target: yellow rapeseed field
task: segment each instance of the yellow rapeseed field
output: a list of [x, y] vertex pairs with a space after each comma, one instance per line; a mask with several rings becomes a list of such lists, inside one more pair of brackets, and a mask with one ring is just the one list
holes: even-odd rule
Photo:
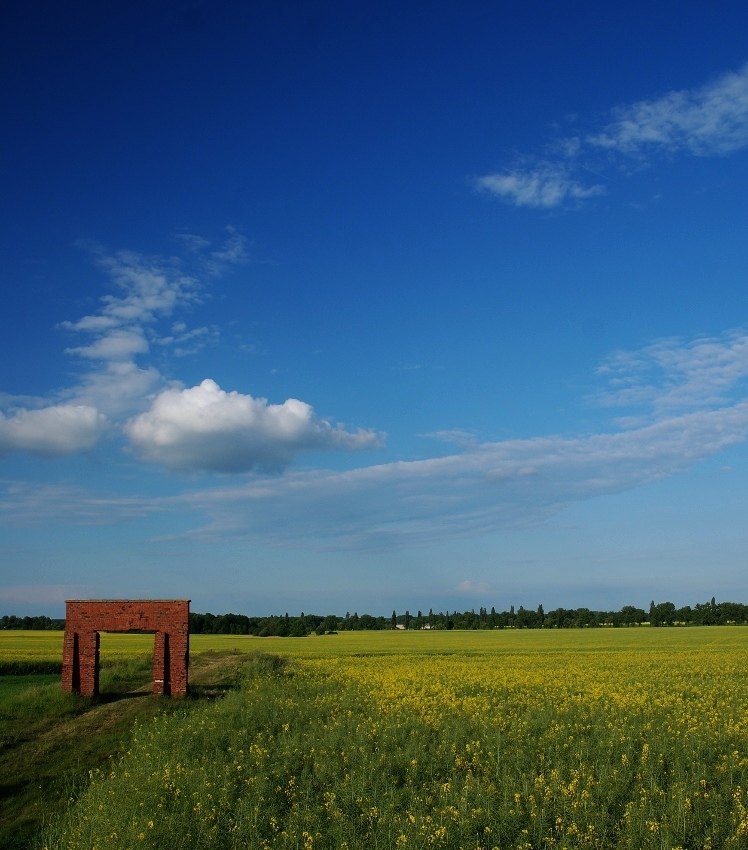
[[209, 847], [359, 850], [374, 848], [431, 848], [523, 850], [546, 848], [645, 848], [675, 850], [748, 847], [748, 628], [715, 628], [513, 632], [353, 633], [303, 639], [266, 639], [194, 636], [192, 652], [237, 648], [250, 653], [243, 688], [215, 704], [191, 706], [136, 733], [129, 753], [108, 771], [97, 773], [64, 825], [49, 835], [48, 848]]

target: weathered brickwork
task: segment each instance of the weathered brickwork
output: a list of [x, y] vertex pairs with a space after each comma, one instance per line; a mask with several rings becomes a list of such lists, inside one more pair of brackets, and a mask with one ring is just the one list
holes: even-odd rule
[[63, 655], [62, 688], [64, 692], [78, 692], [85, 696], [97, 696], [99, 691], [99, 632], [155, 632], [153, 693], [159, 695], [184, 696], [188, 688], [189, 639], [189, 600], [67, 600], [66, 605], [66, 618]]

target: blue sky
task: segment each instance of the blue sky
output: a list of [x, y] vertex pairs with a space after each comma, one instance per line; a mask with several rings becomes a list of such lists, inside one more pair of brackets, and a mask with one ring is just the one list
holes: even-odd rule
[[746, 602], [748, 470], [748, 11], [744, 4], [442, 3], [32, 2], [6, 11], [0, 35], [2, 149], [0, 257], [0, 610], [61, 616], [64, 598], [188, 597], [197, 611], [358, 613], [544, 605], [609, 609], [667, 599], [685, 605], [715, 597]]

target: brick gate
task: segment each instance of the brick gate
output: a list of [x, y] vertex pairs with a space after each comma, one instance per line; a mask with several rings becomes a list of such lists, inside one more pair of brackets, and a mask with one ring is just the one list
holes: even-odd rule
[[64, 692], [77, 692], [85, 696], [96, 696], [99, 692], [99, 632], [155, 632], [154, 653], [153, 694], [159, 695], [184, 696], [188, 688], [189, 639], [189, 600], [67, 600], [63, 654], [62, 687]]

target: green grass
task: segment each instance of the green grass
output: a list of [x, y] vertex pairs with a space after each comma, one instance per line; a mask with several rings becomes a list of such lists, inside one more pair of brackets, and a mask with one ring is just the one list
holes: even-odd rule
[[59, 674], [33, 674], [31, 675], [0, 675], [0, 714], [2, 711], [2, 706], [3, 702], [11, 699], [20, 692], [32, 688], [36, 688], [46, 685], [54, 685], [59, 686], [60, 678]]
[[[87, 784], [90, 771], [110, 764], [125, 752], [135, 723], [147, 724], [160, 715], [182, 710], [184, 701], [154, 698], [150, 694], [152, 679], [152, 658], [142, 654], [129, 659], [103, 661], [100, 676], [101, 698], [93, 700], [61, 692], [60, 676], [0, 676], [0, 849], [5, 850], [30, 850], [39, 846], [38, 833], [42, 825], [58, 815]], [[238, 658], [219, 653], [208, 653], [205, 663], [195, 658], [193, 674], [195, 682], [192, 705], [226, 691], [237, 678]], [[32, 641], [35, 651], [40, 645]]]

